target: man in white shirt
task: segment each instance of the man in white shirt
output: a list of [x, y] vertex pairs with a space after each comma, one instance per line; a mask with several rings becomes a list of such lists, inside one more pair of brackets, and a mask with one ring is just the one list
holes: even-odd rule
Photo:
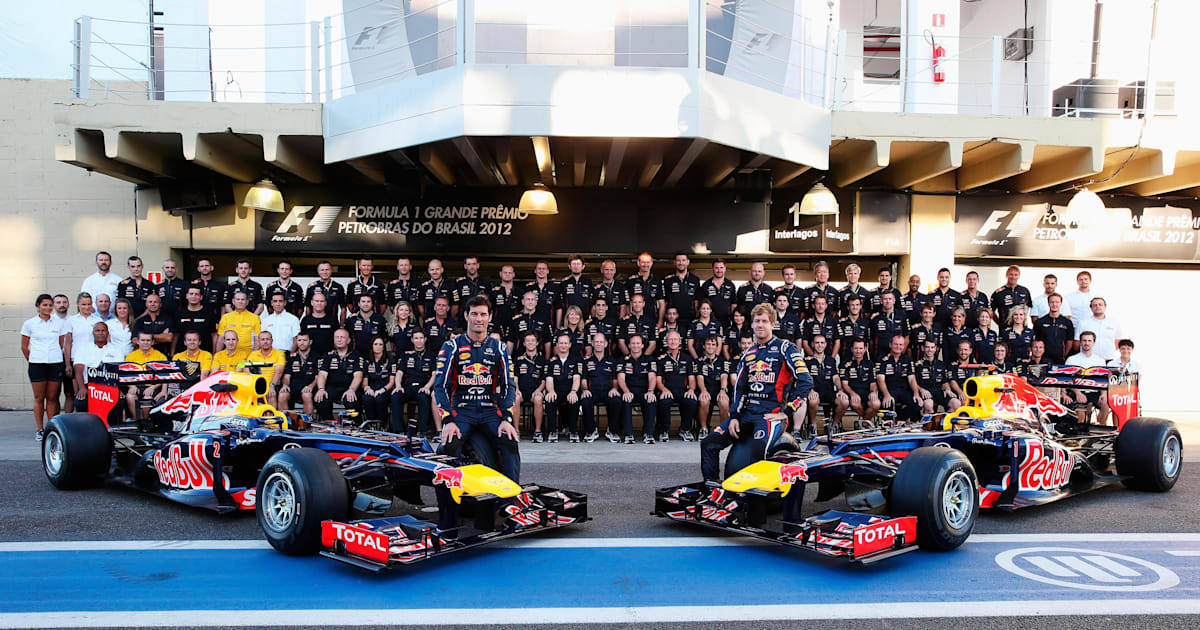
[[287, 299], [283, 293], [273, 293], [270, 298], [269, 313], [260, 316], [261, 330], [272, 332], [273, 348], [287, 352], [291, 352], [295, 336], [300, 333], [300, 322], [296, 316], [286, 311]]
[[1080, 319], [1088, 317], [1090, 301], [1097, 295], [1090, 290], [1092, 279], [1090, 272], [1085, 270], [1079, 272], [1076, 277], [1078, 290], [1068, 295], [1066, 301], [1063, 305], [1062, 311], [1069, 316], [1078, 331]]
[[[1096, 343], [1096, 334], [1088, 330], [1079, 335], [1080, 352], [1067, 358], [1066, 365], [1085, 368], [1106, 366], [1106, 361], [1093, 351]], [[1097, 424], [1103, 425], [1107, 423], [1109, 409], [1105, 390], [1095, 389], [1074, 389], [1067, 393], [1068, 398], [1074, 400], [1077, 404], [1090, 403], [1097, 408]], [[1080, 423], [1087, 423], [1087, 409], [1084, 405], [1076, 411], [1077, 416]]]
[[1117, 356], [1117, 341], [1125, 336], [1118, 320], [1106, 315], [1106, 300], [1101, 297], [1094, 297], [1090, 302], [1091, 315], [1081, 318], [1076, 327], [1076, 338], [1081, 339], [1080, 335], [1086, 331], [1095, 333], [1095, 354], [1107, 362]]
[[[1057, 286], [1057, 277], [1053, 274], [1045, 274], [1043, 281], [1044, 293], [1034, 297], [1032, 301], [1031, 315], [1033, 320], [1043, 316], [1049, 312], [1048, 301], [1048, 297], [1056, 292]], [[1060, 308], [1060, 315], [1070, 318], [1072, 312], [1069, 304], [1064, 302]]]
[[1132, 354], [1134, 347], [1134, 342], [1130, 339], [1120, 339], [1118, 343], [1119, 358], [1113, 360], [1109, 362], [1109, 366], [1121, 369], [1131, 373], [1141, 373], [1140, 363], [1132, 359]]
[[124, 360], [123, 348], [117, 344], [109, 342], [109, 331], [107, 325], [102, 322], [95, 322], [90, 333], [93, 341], [84, 342], [73, 349], [72, 360], [74, 369], [73, 374], [75, 386], [75, 408], [79, 411], [87, 411], [87, 368], [96, 367], [105, 362], [120, 362]]
[[100, 294], [108, 295], [111, 300], [115, 299], [117, 292], [117, 286], [121, 281], [119, 275], [111, 272], [111, 255], [105, 251], [101, 251], [96, 254], [95, 261], [98, 271], [84, 280], [81, 287], [81, 292], [89, 293], [95, 300]]

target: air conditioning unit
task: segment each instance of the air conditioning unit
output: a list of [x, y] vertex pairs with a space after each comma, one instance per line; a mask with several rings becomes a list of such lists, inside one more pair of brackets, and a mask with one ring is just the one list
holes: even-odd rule
[[[1125, 116], [1131, 118], [1139, 118], [1144, 115], [1145, 107], [1145, 96], [1144, 81], [1129, 83], [1119, 89], [1118, 100]], [[1175, 83], [1171, 81], [1155, 81], [1154, 116], [1158, 117], [1175, 118]]]
[[1116, 80], [1104, 79], [1082, 78], [1054, 90], [1052, 96], [1052, 116], [1061, 117], [1095, 118], [1100, 117], [1122, 117], [1119, 96], [1120, 89]]

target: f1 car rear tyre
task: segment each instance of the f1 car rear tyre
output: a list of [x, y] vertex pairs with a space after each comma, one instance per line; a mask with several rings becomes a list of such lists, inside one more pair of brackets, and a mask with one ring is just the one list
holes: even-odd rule
[[307, 555], [319, 551], [321, 539], [321, 521], [326, 520], [346, 521], [350, 505], [348, 485], [336, 463], [325, 451], [313, 448], [295, 448], [280, 451], [270, 458], [259, 474], [256, 491], [256, 513], [258, 522], [268, 541], [277, 551], [290, 555]]
[[1182, 465], [1182, 441], [1178, 430], [1172, 421], [1160, 418], [1136, 417], [1124, 422], [1115, 442], [1117, 474], [1129, 477], [1122, 482], [1128, 487], [1140, 490], [1163, 492], [1170, 490], [1180, 477]]
[[958, 450], [939, 447], [923, 447], [914, 450], [904, 458], [892, 482], [890, 493], [890, 511], [895, 516], [917, 515], [917, 542], [921, 548], [944, 551], [954, 549], [961, 545], [971, 533], [979, 511], [979, 492], [976, 473], [968, 458]]
[[86, 413], [69, 413], [54, 416], [45, 427], [42, 444], [42, 457], [43, 469], [50, 482], [58, 489], [73, 489], [93, 485], [108, 473], [112, 459], [110, 439], [106, 425], [97, 415]]

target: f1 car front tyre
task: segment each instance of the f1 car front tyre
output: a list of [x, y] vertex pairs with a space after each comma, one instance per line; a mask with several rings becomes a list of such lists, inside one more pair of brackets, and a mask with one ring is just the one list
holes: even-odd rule
[[1162, 418], [1137, 417], [1124, 422], [1115, 442], [1117, 474], [1129, 477], [1122, 482], [1128, 487], [1140, 490], [1163, 492], [1170, 490], [1180, 477], [1182, 465], [1182, 443], [1180, 434], [1173, 422]]
[[290, 555], [307, 555], [319, 551], [321, 540], [321, 524], [323, 520], [346, 520], [349, 510], [349, 491], [347, 483], [335, 461], [323, 450], [312, 448], [295, 448], [280, 451], [270, 458], [259, 474], [256, 491], [256, 512], [258, 523], [269, 543], [279, 552]]
[[978, 514], [980, 501], [976, 473], [968, 458], [958, 450], [939, 447], [923, 447], [914, 450], [904, 458], [892, 482], [890, 498], [890, 511], [895, 516], [917, 515], [917, 542], [921, 548], [944, 551], [954, 549], [961, 545], [971, 533]]
[[97, 415], [86, 413], [70, 413], [54, 416], [45, 427], [42, 445], [42, 457], [43, 469], [50, 482], [58, 489], [73, 489], [89, 486], [100, 480], [108, 473], [112, 459], [109, 433], [106, 426]]

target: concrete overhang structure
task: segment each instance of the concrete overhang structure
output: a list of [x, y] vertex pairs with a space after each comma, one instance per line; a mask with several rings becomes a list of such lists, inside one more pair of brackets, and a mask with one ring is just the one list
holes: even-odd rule
[[736, 170], [771, 169], [776, 186], [785, 185], [809, 169], [827, 169], [831, 116], [827, 110], [732, 79], [694, 69], [603, 68], [536, 66], [465, 65], [453, 67], [336, 99], [323, 105], [226, 104], [159, 102], [66, 101], [55, 103], [59, 160], [138, 183], [149, 185], [211, 177], [246, 183], [268, 176], [281, 183], [372, 184], [410, 182], [414, 175], [433, 185], [484, 186], [524, 186], [539, 182], [552, 186], [594, 186], [640, 188], [711, 188], [731, 185]]
[[554, 76], [537, 95], [523, 89], [533, 72], [548, 68], [468, 66], [446, 70], [322, 104], [252, 104], [67, 100], [54, 103], [58, 160], [145, 186], [204, 179], [248, 183], [269, 175], [282, 183], [383, 184], [419, 177], [434, 185], [519, 186], [540, 182], [553, 186], [656, 187], [729, 187], [738, 169], [770, 169], [776, 186], [811, 183], [816, 171], [828, 170], [827, 181], [835, 186], [864, 186], [924, 192], [957, 192], [986, 189], [1020, 192], [1055, 191], [1086, 184], [1093, 190], [1144, 195], [1200, 196], [1200, 130], [1172, 119], [1137, 120], [1109, 118], [1083, 119], [824, 111], [798, 101], [712, 74], [677, 70], [551, 69]]

